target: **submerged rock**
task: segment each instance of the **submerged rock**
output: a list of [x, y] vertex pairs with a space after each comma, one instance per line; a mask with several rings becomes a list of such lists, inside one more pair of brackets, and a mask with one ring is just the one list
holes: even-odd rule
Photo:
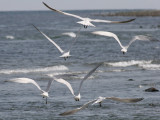
[[153, 87], [147, 89], [145, 89], [145, 92], [158, 92], [159, 90]]
[[130, 79], [127, 80], [129, 81], [134, 81], [134, 80], [130, 78]]

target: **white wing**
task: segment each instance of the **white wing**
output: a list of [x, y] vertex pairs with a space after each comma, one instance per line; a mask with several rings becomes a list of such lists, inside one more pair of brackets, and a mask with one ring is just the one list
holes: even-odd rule
[[55, 45], [60, 52], [63, 53], [64, 52], [54, 41], [45, 34], [38, 29], [35, 25], [33, 25], [44, 37], [48, 39], [51, 43]]
[[49, 92], [50, 87], [53, 81], [54, 80], [49, 80], [47, 87], [46, 92]]
[[130, 22], [135, 20], [135, 17], [134, 19], [130, 19], [126, 21], [112, 21], [106, 20], [94, 19], [89, 20], [92, 22], [97, 22], [110, 23], [125, 23]]
[[52, 8], [45, 3], [43, 2], [44, 5], [51, 10], [65, 15], [70, 16], [83, 20], [85, 18], [80, 17], [80, 16], [68, 13], [60, 11], [61, 10], [57, 10], [53, 8]]
[[113, 37], [119, 44], [121, 48], [125, 48], [124, 47], [121, 43], [119, 39], [116, 34], [112, 33], [113, 32], [100, 31], [94, 31], [96, 32], [92, 32], [92, 34], [101, 35], [102, 36]]
[[65, 80], [60, 78], [61, 79], [54, 78], [54, 80], [67, 86], [72, 94], [74, 96], [75, 96], [74, 93], [74, 92], [70, 83]]
[[115, 97], [107, 97], [104, 99], [109, 99], [120, 102], [129, 103], [133, 103], [138, 102], [144, 99], [145, 98], [128, 98], [124, 99]]
[[64, 116], [69, 115], [71, 115], [87, 107], [88, 107], [88, 105], [96, 101], [97, 99], [90, 101], [86, 103], [82, 106], [78, 108], [68, 111], [65, 112], [58, 115]]
[[82, 80], [79, 87], [79, 92], [80, 94], [80, 90], [83, 83], [93, 72], [95, 72], [96, 69], [104, 63], [101, 63], [99, 64], [86, 75]]
[[77, 39], [78, 39], [81, 28], [78, 30], [78, 31], [76, 36], [74, 40], [70, 46], [68, 50], [70, 51], [72, 48]]
[[134, 36], [133, 38], [126, 47], [127, 49], [134, 41], [138, 40], [143, 41], [149, 41], [153, 39], [149, 37], [144, 35], [136, 35], [138, 36]]
[[43, 92], [43, 91], [37, 83], [33, 80], [29, 78], [13, 78], [15, 79], [6, 80], [10, 82], [24, 83], [31, 83], [35, 85], [39, 90]]

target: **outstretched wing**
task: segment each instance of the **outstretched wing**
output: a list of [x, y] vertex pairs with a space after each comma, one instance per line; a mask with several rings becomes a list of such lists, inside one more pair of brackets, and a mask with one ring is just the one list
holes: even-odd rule
[[72, 14], [60, 11], [61, 10], [57, 10], [53, 8], [52, 8], [45, 3], [43, 2], [44, 5], [51, 10], [65, 15], [70, 16], [83, 20], [83, 18], [77, 15]]
[[145, 98], [129, 98], [125, 99], [114, 97], [107, 97], [104, 99], [109, 99], [120, 102], [129, 103], [133, 103], [138, 102], [144, 99]]
[[33, 25], [44, 37], [48, 39], [51, 43], [55, 45], [58, 50], [62, 53], [65, 52], [59, 47], [61, 46], [59, 46], [50, 38], [45, 34], [38, 29], [35, 25]]
[[96, 69], [104, 63], [101, 63], [99, 64], [88, 73], [82, 80], [79, 87], [79, 92], [80, 94], [80, 90], [83, 83], [93, 72], [95, 72]]
[[33, 80], [29, 78], [14, 78], [6, 81], [11, 82], [24, 83], [31, 83], [35, 85], [40, 91], [43, 91], [37, 83]]
[[53, 81], [54, 80], [49, 80], [47, 87], [46, 92], [49, 92], [49, 90]]
[[144, 41], [148, 41], [152, 40], [152, 38], [144, 35], [137, 35], [136, 37], [135, 35], [126, 47], [128, 48], [131, 44], [137, 40]]
[[121, 43], [119, 39], [116, 34], [112, 33], [113, 32], [100, 31], [94, 31], [96, 32], [92, 32], [92, 34], [99, 35], [103, 36], [112, 37], [118, 42], [121, 48], [125, 48], [124, 47]]
[[72, 94], [74, 96], [75, 96], [74, 93], [74, 92], [70, 83], [65, 80], [60, 78], [61, 79], [54, 78], [54, 80], [67, 86]]
[[78, 108], [68, 111], [65, 112], [58, 115], [64, 116], [69, 115], [71, 115], [87, 107], [88, 107], [88, 105], [96, 101], [96, 99], [91, 101], [90, 101], [86, 103], [82, 106]]
[[72, 47], [76, 41], [78, 39], [81, 28], [78, 30], [78, 31], [74, 40], [70, 46], [69, 48], [69, 52], [72, 48]]
[[130, 19], [126, 21], [113, 21], [105, 20], [95, 19], [91, 19], [92, 22], [97, 22], [110, 23], [127, 23], [135, 20], [135, 17], [134, 19]]

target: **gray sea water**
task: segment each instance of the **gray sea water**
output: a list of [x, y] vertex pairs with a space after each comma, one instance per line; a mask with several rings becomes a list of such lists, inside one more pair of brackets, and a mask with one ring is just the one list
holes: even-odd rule
[[[80, 25], [76, 23], [78, 19], [62, 15], [49, 11], [25, 12], [0, 12], [0, 94], [0, 119], [5, 120], [50, 120], [55, 119], [82, 120], [136, 120], [156, 120], [160, 119], [160, 96], [159, 92], [151, 93], [144, 92], [145, 88], [154, 87], [160, 90], [160, 17], [137, 17], [135, 21], [124, 24], [113, 24], [95, 23], [95, 27], [89, 27], [85, 29]], [[50, 96], [48, 100], [48, 104], [45, 104], [45, 99], [42, 98], [38, 89], [33, 84], [21, 84], [4, 81], [14, 78], [25, 77], [33, 79], [40, 85], [42, 89], [46, 89], [47, 83], [54, 75], [63, 75], [60, 77], [71, 83], [76, 94], [77, 93], [80, 81], [86, 74], [100, 62], [105, 62], [90, 78], [84, 82], [81, 91], [82, 99], [78, 102], [74, 101], [73, 97], [67, 87], [54, 81], [49, 92]], [[99, 105], [91, 105], [87, 108], [73, 115], [63, 117], [58, 114], [79, 107], [85, 103], [100, 96], [107, 97], [133, 98], [144, 97], [143, 101], [136, 103], [121, 103], [108, 100], [104, 101], [101, 108]], [[120, 52], [120, 48], [117, 42], [112, 38], [94, 35], [90, 32], [101, 30], [113, 32], [118, 35], [123, 45], [125, 45], [131, 40], [133, 35], [148, 35], [154, 37], [154, 40], [145, 42], [137, 41], [132, 44], [125, 55]], [[31, 24], [35, 25], [42, 31], [52, 38], [62, 49], [67, 50], [74, 39], [61, 34], [65, 32], [77, 32], [80, 27], [82, 28], [79, 36], [71, 51], [72, 57], [66, 60], [62, 59], [58, 50], [34, 28]], [[106, 12], [115, 12], [111, 10], [97, 10], [93, 11], [67, 11], [84, 17], [112, 20], [125, 20], [134, 18], [136, 17], [119, 17], [96, 16], [96, 14]]]

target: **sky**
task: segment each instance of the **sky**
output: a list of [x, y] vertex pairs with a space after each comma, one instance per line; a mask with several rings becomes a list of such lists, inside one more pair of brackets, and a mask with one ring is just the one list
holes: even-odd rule
[[[46, 3], [49, 5], [54, 8], [62, 10], [78, 10], [103, 9], [160, 9], [160, 0], [44, 0], [42, 1]], [[48, 8], [47, 8], [43, 5], [41, 0], [0, 0], [0, 11], [20, 11], [41, 10], [48, 10]]]

